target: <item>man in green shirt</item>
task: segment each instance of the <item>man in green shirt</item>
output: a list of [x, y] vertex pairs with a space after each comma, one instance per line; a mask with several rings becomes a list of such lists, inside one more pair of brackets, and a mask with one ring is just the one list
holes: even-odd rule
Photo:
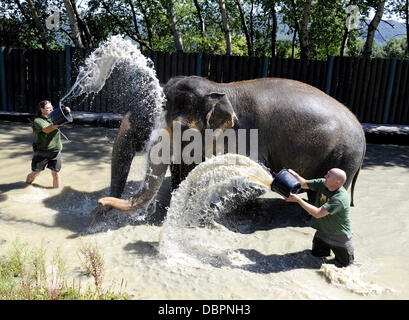
[[346, 173], [342, 170], [338, 168], [333, 168], [327, 172], [324, 178], [318, 179], [306, 180], [291, 169], [287, 170], [300, 182], [303, 189], [309, 189], [316, 192], [317, 196], [314, 205], [303, 200], [298, 195], [292, 194], [284, 200], [291, 202], [296, 202], [312, 216], [311, 226], [317, 230], [314, 236], [312, 250], [312, 255], [320, 257], [325, 257], [330, 255], [330, 249], [335, 255], [335, 264], [345, 267], [354, 262], [354, 250], [352, 244], [352, 237], [350, 217], [350, 200], [349, 195], [343, 185], [346, 180]]
[[53, 179], [53, 188], [60, 188], [61, 182], [59, 172], [61, 168], [61, 154], [62, 146], [59, 128], [59, 126], [53, 124], [49, 118], [50, 113], [53, 111], [53, 107], [50, 101], [44, 100], [39, 103], [39, 108], [38, 117], [35, 118], [33, 124], [33, 131], [36, 137], [34, 153], [31, 164], [32, 172], [27, 176], [26, 181], [30, 185], [41, 171], [45, 170], [45, 166], [50, 169]]

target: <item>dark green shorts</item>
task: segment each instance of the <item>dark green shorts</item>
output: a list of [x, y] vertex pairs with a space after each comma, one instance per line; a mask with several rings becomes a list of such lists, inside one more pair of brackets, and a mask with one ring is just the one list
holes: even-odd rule
[[40, 151], [39, 150], [34, 152], [34, 154], [31, 165], [32, 171], [39, 172], [44, 170], [46, 166], [50, 169], [56, 172], [59, 172], [61, 168], [61, 152], [58, 152]]

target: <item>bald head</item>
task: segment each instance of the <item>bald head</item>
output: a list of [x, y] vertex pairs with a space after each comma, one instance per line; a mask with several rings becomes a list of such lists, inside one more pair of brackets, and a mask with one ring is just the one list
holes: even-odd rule
[[331, 168], [325, 176], [326, 181], [325, 184], [327, 188], [331, 191], [337, 190], [339, 188], [344, 185], [345, 182], [347, 178], [346, 172], [341, 169], [337, 168]]

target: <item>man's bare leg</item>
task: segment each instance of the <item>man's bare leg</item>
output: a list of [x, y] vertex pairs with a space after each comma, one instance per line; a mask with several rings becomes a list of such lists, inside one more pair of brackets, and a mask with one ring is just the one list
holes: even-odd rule
[[31, 173], [27, 175], [26, 182], [28, 184], [32, 184], [32, 183], [37, 176], [38, 176], [40, 172], [38, 172], [32, 171]]
[[53, 179], [53, 188], [60, 188], [61, 186], [61, 181], [60, 177], [59, 172], [58, 172], [51, 170], [51, 172]]

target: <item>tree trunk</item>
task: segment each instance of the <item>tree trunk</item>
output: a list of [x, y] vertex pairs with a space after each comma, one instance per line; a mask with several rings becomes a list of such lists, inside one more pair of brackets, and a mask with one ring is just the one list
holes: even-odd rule
[[252, 56], [253, 54], [253, 47], [250, 36], [248, 30], [246, 21], [242, 6], [241, 5], [240, 0], [235, 0], [236, 3], [239, 10], [239, 12], [242, 24], [243, 31], [245, 35], [247, 44], [248, 52], [248, 56]]
[[[32, 1], [31, 0], [27, 0], [28, 5], [30, 9], [34, 21], [35, 27], [35, 29], [40, 39], [40, 42], [44, 49], [48, 50], [49, 48], [48, 46], [44, 28], [43, 28], [34, 5]], [[23, 15], [24, 15], [20, 2], [16, 0], [17, 1], [15, 1]]]
[[135, 9], [132, 0], [128, 0], [129, 3], [131, 8], [133, 20], [135, 32], [138, 38], [142, 38], [141, 33], [140, 35], [138, 24], [137, 22]]
[[254, 9], [254, 5], [253, 0], [251, 0], [251, 7], [249, 15], [250, 17], [250, 39], [253, 49], [253, 53], [254, 51], [254, 34], [255, 36], [254, 27], [254, 21], [253, 17]]
[[363, 52], [362, 56], [365, 58], [369, 58], [371, 57], [373, 44], [375, 33], [383, 15], [385, 6], [386, 0], [380, 2], [376, 10], [375, 16], [374, 17], [368, 27], [367, 37], [366, 41], [364, 45]]
[[112, 16], [120, 28], [132, 39], [137, 42], [141, 45], [141, 48], [145, 47], [149, 49], [149, 50], [153, 50], [152, 49], [149, 44], [148, 44], [137, 36], [139, 35], [137, 33], [135, 37], [135, 33], [130, 32], [125, 24], [112, 12], [107, 4], [103, 1], [102, 0], [102, 5], [105, 10]]
[[71, 4], [70, 0], [64, 0], [64, 2], [69, 20], [69, 22], [71, 30], [71, 37], [76, 47], [83, 48], [84, 48], [84, 45], [81, 38], [80, 31], [77, 20], [76, 21], [74, 10]]
[[153, 40], [152, 31], [151, 23], [150, 21], [144, 6], [142, 4], [140, 0], [138, 0], [139, 9], [140, 9], [144, 17], [144, 19], [147, 31], [148, 37], [148, 42], [150, 47], [152, 48], [152, 38]]
[[176, 19], [174, 15], [174, 8], [173, 1], [171, 0], [166, 0], [168, 13], [168, 18], [170, 23], [174, 38], [176, 49], [179, 53], [184, 51], [183, 42], [178, 29]]
[[219, 4], [222, 17], [223, 27], [225, 36], [226, 44], [226, 55], [230, 55], [232, 54], [231, 41], [231, 36], [228, 21], [226, 9], [224, 0], [219, 0]]
[[198, 0], [194, 0], [194, 4], [196, 8], [197, 13], [200, 24], [200, 32], [202, 37], [204, 37], [205, 29], [205, 25], [201, 10], [200, 6], [198, 2]]
[[272, 43], [271, 48], [272, 57], [275, 57], [276, 55], [276, 38], [278, 26], [277, 21], [277, 16], [275, 8], [276, 2], [275, 4], [275, 0], [274, 0], [272, 4], [271, 12], [272, 16], [272, 24], [273, 22], [272, 28], [271, 39]]
[[296, 40], [297, 32], [295, 29], [294, 32], [292, 42], [292, 54], [291, 56], [293, 60], [295, 57], [295, 44]]
[[406, 24], [406, 31], [407, 39], [406, 37], [407, 45], [407, 53], [409, 56], [409, 0], [406, 0], [405, 5]]
[[79, 12], [75, 0], [71, 0], [71, 4], [77, 20], [79, 28], [80, 28], [80, 34], [82, 37], [84, 46], [87, 47], [91, 48], [92, 46], [92, 39], [90, 31], [87, 25], [82, 18], [82, 17]]
[[346, 26], [344, 29], [344, 33], [341, 45], [340, 51], [340, 55], [342, 58], [345, 54], [346, 45], [348, 40], [349, 32], [348, 28]]
[[308, 26], [310, 15], [311, 8], [311, 4], [312, 0], [306, 0], [304, 4], [304, 7], [303, 14], [299, 30], [300, 49], [301, 53], [301, 59], [308, 59], [309, 55], [308, 31]]
[[[350, 31], [347, 26], [348, 25], [345, 25], [344, 30], [343, 38], [342, 40], [340, 52], [340, 56], [343, 57], [345, 54], [345, 52], [347, 44]], [[348, 6], [353, 4], [353, 0], [350, 0], [348, 4]]]

